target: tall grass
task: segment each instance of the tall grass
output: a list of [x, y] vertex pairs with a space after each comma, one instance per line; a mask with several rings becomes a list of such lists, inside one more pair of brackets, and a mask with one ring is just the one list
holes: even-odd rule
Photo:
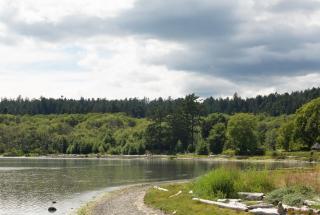
[[274, 189], [275, 185], [274, 181], [268, 171], [262, 171], [250, 170], [242, 171], [235, 169], [218, 168], [212, 171], [196, 180], [194, 184], [194, 188], [195, 194], [201, 197], [206, 198], [212, 199], [219, 198], [233, 198], [237, 197], [237, 192], [268, 192]]

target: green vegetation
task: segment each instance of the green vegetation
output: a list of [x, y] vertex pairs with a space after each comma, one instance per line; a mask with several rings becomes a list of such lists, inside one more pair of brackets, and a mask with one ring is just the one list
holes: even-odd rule
[[[160, 191], [153, 188], [149, 189], [145, 197], [145, 203], [151, 206], [165, 211], [171, 213], [175, 211], [179, 214], [241, 214], [242, 212], [226, 209], [222, 209], [215, 206], [202, 203], [192, 200], [193, 197], [215, 200], [219, 198], [237, 198], [237, 192], [260, 192], [267, 193], [266, 201], [273, 203], [277, 203], [281, 201], [286, 204], [293, 206], [301, 206], [305, 200], [319, 199], [320, 183], [320, 168], [283, 170], [248, 170], [242, 171], [234, 169], [227, 169], [221, 168], [212, 171], [192, 182], [181, 184], [168, 185], [163, 187], [169, 190], [169, 192]], [[178, 192], [180, 189], [183, 194], [170, 198], [168, 197]], [[255, 204], [258, 202], [245, 202], [249, 204]], [[190, 189], [194, 191], [193, 194], [189, 194]], [[316, 205], [312, 208], [320, 207]], [[289, 214], [295, 214], [290, 212]]]
[[[248, 213], [244, 212], [240, 212], [227, 209], [218, 208], [217, 206], [203, 204], [192, 200], [193, 195], [188, 193], [190, 190], [190, 184], [177, 184], [173, 185], [169, 185], [164, 187], [170, 191], [166, 192], [159, 191], [155, 189], [150, 189], [147, 193], [144, 199], [145, 203], [151, 207], [158, 208], [170, 214], [176, 211], [176, 215], [192, 215], [196, 214], [207, 215], [217, 214], [230, 215], [244, 215]], [[169, 196], [173, 195], [180, 191], [180, 189], [183, 193], [173, 198], [169, 198]]]
[[278, 159], [284, 158], [297, 151], [303, 151], [307, 153], [307, 160], [312, 161], [319, 159], [318, 153], [310, 153], [311, 146], [320, 139], [320, 98], [313, 100], [300, 108], [296, 114], [276, 116], [271, 116], [264, 114], [237, 113], [230, 115], [219, 113], [214, 113], [207, 115], [202, 114], [203, 103], [198, 102], [198, 97], [192, 94], [182, 99], [176, 100], [174, 109], [169, 112], [164, 109], [165, 101], [153, 105], [149, 118], [137, 118], [131, 117], [124, 113], [110, 114], [97, 113], [81, 114], [37, 115], [20, 115], [0, 114], [0, 153], [8, 156], [54, 154], [60, 153], [77, 154], [123, 154], [127, 155], [148, 154], [176, 154], [195, 153], [199, 155], [220, 154], [231, 156], [235, 155], [254, 156], [263, 156]]
[[[32, 115], [41, 114], [75, 114], [98, 113], [116, 113], [123, 112], [130, 116], [141, 118], [146, 117], [151, 118], [157, 110], [160, 105], [161, 111], [164, 115], [172, 115], [181, 103], [182, 98], [174, 99], [170, 98], [166, 99], [161, 98], [150, 101], [148, 98], [140, 99], [135, 98], [119, 100], [95, 99], [91, 98], [87, 99], [83, 98], [76, 100], [62, 97], [58, 99], [40, 97], [39, 99], [24, 99], [20, 96], [15, 99], [2, 98], [0, 102], [0, 113], [18, 115], [28, 114]], [[302, 91], [293, 92], [290, 94], [286, 93], [282, 94], [274, 93], [264, 96], [259, 95], [254, 98], [248, 98], [244, 99], [239, 97], [236, 92], [232, 98], [215, 98], [211, 97], [204, 99], [200, 106], [201, 112], [203, 116], [213, 113], [221, 113], [230, 114], [242, 112], [251, 113], [266, 113], [272, 116], [287, 115], [295, 113], [296, 110], [304, 104], [320, 96], [320, 88], [313, 88]]]
[[50, 115], [22, 116], [0, 115], [0, 147], [0, 152], [8, 156], [49, 154], [58, 153], [86, 154], [91, 153], [108, 153], [112, 154], [116, 153], [133, 154], [145, 154], [143, 139], [143, 134], [148, 124], [147, 120], [128, 117], [123, 114], [72, 114], [68, 115]]
[[295, 206], [302, 206], [305, 200], [310, 200], [316, 197], [316, 193], [312, 187], [304, 186], [293, 186], [289, 187], [285, 187], [277, 189], [266, 195], [266, 200], [271, 203], [276, 204], [279, 202], [283, 202], [285, 204]]
[[237, 192], [245, 191], [246, 192], [268, 192], [274, 189], [274, 184], [273, 180], [270, 176], [267, 171], [257, 171], [253, 170], [241, 171], [237, 169], [229, 169], [221, 168], [212, 171], [201, 177], [195, 181], [194, 186], [194, 190], [196, 195], [202, 198], [208, 199], [225, 198], [237, 198]]

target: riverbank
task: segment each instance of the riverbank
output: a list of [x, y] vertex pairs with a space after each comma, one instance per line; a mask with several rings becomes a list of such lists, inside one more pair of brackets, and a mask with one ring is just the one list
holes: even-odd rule
[[320, 152], [309, 152], [299, 151], [297, 152], [290, 152], [268, 153], [262, 156], [247, 156], [225, 155], [222, 154], [218, 155], [204, 155], [188, 154], [166, 155], [119, 155], [97, 154], [86, 154], [88, 155], [80, 154], [57, 154], [25, 156], [13, 157], [0, 155], [0, 158], [20, 158], [37, 159], [41, 158], [46, 159], [168, 159], [175, 160], [173, 159], [182, 160], [190, 160], [215, 161], [224, 161], [247, 162], [303, 162], [320, 163]]

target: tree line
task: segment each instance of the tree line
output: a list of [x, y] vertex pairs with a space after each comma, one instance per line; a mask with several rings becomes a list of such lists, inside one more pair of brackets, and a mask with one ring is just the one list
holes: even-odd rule
[[150, 118], [135, 118], [123, 113], [60, 114], [40, 115], [22, 115], [0, 114], [0, 154], [9, 155], [35, 155], [61, 153], [76, 154], [87, 154], [91, 153], [108, 154], [175, 154], [179, 153], [216, 154], [262, 155], [267, 151], [273, 151], [280, 150], [289, 151], [310, 150], [312, 145], [316, 142], [320, 142], [320, 97], [305, 104], [293, 114], [289, 115], [273, 116], [263, 113], [237, 113], [233, 114], [213, 113], [203, 116], [201, 112], [202, 105], [195, 94], [191, 94], [177, 101], [175, 109], [168, 113], [161, 102], [154, 106]]
[[[88, 99], [82, 98], [78, 100], [64, 98], [62, 97], [58, 99], [48, 98], [31, 99], [19, 97], [15, 99], [2, 98], [0, 102], [0, 113], [17, 115], [20, 114], [28, 114], [32, 115], [41, 114], [74, 114], [97, 113], [118, 113], [123, 112], [133, 117], [142, 118], [146, 117], [151, 118], [158, 107], [161, 106], [166, 115], [173, 114], [176, 108], [180, 108], [181, 102], [183, 98], [174, 99], [170, 98], [165, 99], [161, 98], [150, 100], [146, 98], [142, 99], [133, 98], [131, 99], [116, 100], [98, 99], [90, 98]], [[232, 98], [216, 98], [210, 97], [205, 99], [199, 103], [201, 116], [205, 116], [211, 113], [219, 113], [232, 114], [241, 112], [252, 113], [266, 113], [272, 116], [278, 116], [284, 114], [293, 114], [300, 107], [304, 104], [320, 96], [320, 88], [307, 89], [307, 90], [281, 94], [273, 93], [266, 96], [259, 95], [254, 98], [241, 98], [235, 93]]]

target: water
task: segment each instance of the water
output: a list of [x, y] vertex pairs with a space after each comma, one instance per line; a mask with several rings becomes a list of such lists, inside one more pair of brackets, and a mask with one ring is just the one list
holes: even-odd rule
[[186, 160], [159, 160], [161, 159], [132, 160], [78, 159], [37, 159], [15, 158], [0, 158], [0, 215], [22, 215], [49, 214], [48, 207], [53, 206], [52, 201], [57, 201], [54, 205], [58, 210], [55, 214], [69, 214], [82, 204], [90, 200], [101, 193], [113, 189], [118, 186], [145, 182], [185, 179], [193, 178], [202, 174], [209, 170], [220, 166], [244, 168], [268, 168], [270, 169], [303, 166], [308, 164], [298, 163], [255, 163], [229, 162]]

